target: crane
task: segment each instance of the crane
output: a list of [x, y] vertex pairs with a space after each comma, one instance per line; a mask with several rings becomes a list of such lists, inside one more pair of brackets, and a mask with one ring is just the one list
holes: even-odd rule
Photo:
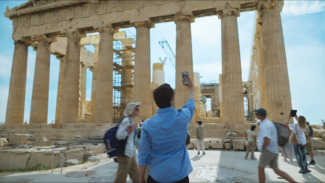
[[161, 46], [163, 50], [172, 64], [175, 69], [175, 55], [169, 44], [167, 40], [163, 39], [160, 41], [159, 42], [159, 43]]

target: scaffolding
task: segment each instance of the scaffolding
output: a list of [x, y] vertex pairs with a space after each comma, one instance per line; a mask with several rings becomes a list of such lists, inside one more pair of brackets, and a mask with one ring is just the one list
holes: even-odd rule
[[[125, 107], [128, 103], [132, 101], [133, 91], [133, 83], [134, 59], [134, 55], [135, 39], [132, 37], [128, 37], [123, 39], [114, 40], [113, 45], [113, 103], [113, 123], [119, 123], [123, 118], [123, 111]], [[130, 42], [131, 39], [131, 44]]]

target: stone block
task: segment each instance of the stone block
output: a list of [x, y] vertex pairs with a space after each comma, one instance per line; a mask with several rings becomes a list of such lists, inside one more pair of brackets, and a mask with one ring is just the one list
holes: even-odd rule
[[324, 144], [325, 142], [325, 134], [323, 134], [322, 137]]
[[7, 139], [5, 138], [0, 138], [0, 147], [4, 146], [4, 144], [8, 143]]
[[92, 151], [96, 154], [95, 155], [104, 153], [105, 151], [105, 149], [103, 145], [97, 144], [99, 145], [89, 146], [87, 147], [87, 151]]
[[77, 149], [72, 149], [64, 152], [64, 157], [65, 155], [66, 160], [73, 159], [77, 159], [78, 161], [82, 161], [84, 157], [84, 150], [81, 148], [75, 148]]
[[323, 129], [313, 129], [314, 131], [314, 137], [322, 138], [322, 135], [325, 134], [325, 130]]
[[245, 150], [245, 141], [243, 140], [234, 140], [234, 144], [233, 142], [234, 146], [234, 150], [238, 150], [243, 151]]
[[321, 138], [315, 138], [317, 137], [311, 139], [313, 146], [314, 149], [325, 149], [325, 144]]
[[36, 141], [32, 142], [32, 145], [35, 146], [51, 146], [55, 144], [55, 142], [53, 141]]
[[81, 162], [76, 159], [68, 159], [68, 160], [64, 162], [64, 167], [75, 165], [81, 164], [79, 163]]
[[232, 150], [232, 144], [230, 143], [224, 143], [224, 145], [225, 149], [230, 150]]
[[224, 142], [220, 139], [216, 140], [211, 141], [210, 146], [212, 149], [223, 149], [224, 147]]
[[9, 139], [9, 143], [13, 145], [18, 145], [23, 144], [30, 139], [31, 139], [31, 135], [29, 134], [9, 134], [8, 139]]
[[319, 125], [308, 125], [314, 129], [321, 129], [323, 128]]
[[84, 158], [83, 160], [85, 161], [88, 161], [88, 158], [92, 156], [95, 156], [95, 153], [92, 151], [87, 151], [86, 153], [85, 151]]
[[[26, 167], [26, 168], [30, 168], [41, 167], [51, 168], [52, 164], [52, 151], [48, 150], [44, 151], [37, 151], [31, 152], [31, 155]], [[61, 158], [60, 151], [53, 151], [53, 167], [55, 168], [60, 166]]]
[[17, 151], [9, 150], [3, 150], [5, 151], [0, 151], [0, 170], [12, 170], [25, 169], [26, 167], [26, 165], [30, 157], [31, 153], [31, 151], [15, 150]]

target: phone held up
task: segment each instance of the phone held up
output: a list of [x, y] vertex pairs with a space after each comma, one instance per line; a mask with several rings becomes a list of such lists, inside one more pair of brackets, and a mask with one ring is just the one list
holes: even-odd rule
[[183, 72], [182, 73], [182, 78], [184, 85], [188, 85], [189, 84], [189, 80], [188, 73], [187, 71]]
[[295, 117], [296, 116], [297, 110], [291, 110], [290, 115], [291, 113], [291, 117]]

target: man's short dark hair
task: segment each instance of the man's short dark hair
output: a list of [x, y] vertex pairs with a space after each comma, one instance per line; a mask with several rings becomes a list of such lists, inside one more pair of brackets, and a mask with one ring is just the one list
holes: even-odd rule
[[154, 90], [153, 95], [156, 105], [160, 108], [164, 108], [171, 107], [171, 103], [170, 102], [171, 98], [174, 97], [174, 91], [171, 87], [170, 85], [165, 83], [165, 84], [160, 85], [159, 87]]
[[256, 127], [257, 126], [253, 125], [251, 127], [251, 131], [254, 131]]
[[200, 125], [202, 125], [202, 121], [198, 121], [196, 122]]

